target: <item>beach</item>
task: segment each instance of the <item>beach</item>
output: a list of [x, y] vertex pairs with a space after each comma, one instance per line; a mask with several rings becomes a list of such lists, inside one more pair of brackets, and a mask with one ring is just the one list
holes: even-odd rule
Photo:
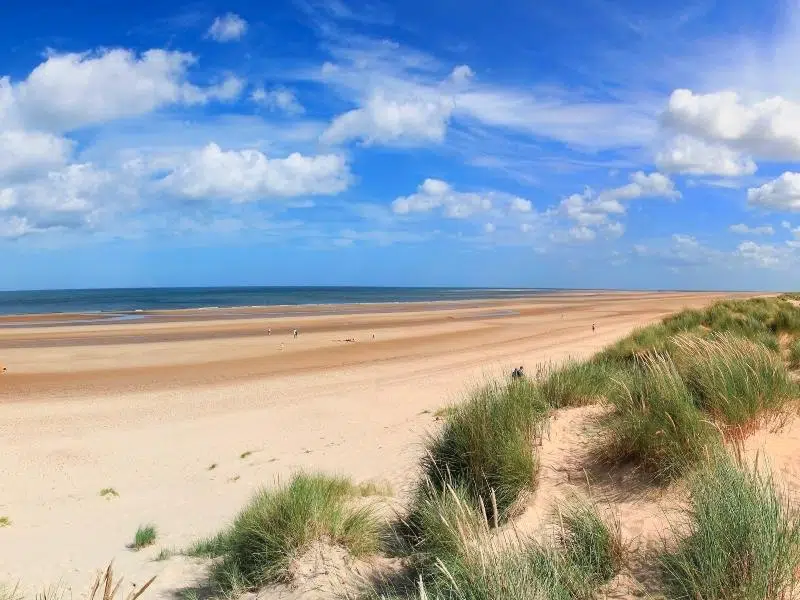
[[[636, 328], [685, 307], [701, 307], [733, 293], [573, 292], [518, 298], [455, 302], [200, 310], [148, 313], [140, 318], [103, 321], [92, 315], [0, 317], [0, 361], [8, 370], [0, 379], [0, 473], [3, 483], [0, 512], [11, 524], [0, 529], [0, 581], [19, 581], [22, 589], [36, 591], [58, 582], [82, 594], [93, 572], [111, 561], [129, 583], [159, 575], [148, 597], [167, 597], [202, 580], [205, 568], [197, 560], [181, 557], [154, 562], [160, 548], [182, 548], [197, 538], [215, 533], [234, 516], [255, 490], [302, 469], [346, 474], [355, 480], [387, 483], [399, 498], [413, 478], [425, 433], [438, 427], [437, 410], [459, 400], [472, 387], [491, 377], [503, 377], [520, 364], [532, 375], [538, 364], [585, 357]], [[152, 522], [158, 526], [158, 544], [137, 553], [127, 548], [138, 525]]]

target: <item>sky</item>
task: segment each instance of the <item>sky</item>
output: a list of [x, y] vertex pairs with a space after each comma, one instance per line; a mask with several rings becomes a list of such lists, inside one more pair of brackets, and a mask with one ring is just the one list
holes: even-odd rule
[[558, 2], [447, 0], [272, 0], [268, 2], [64, 2], [8, 0], [0, 24], [0, 246], [0, 289], [238, 285], [358, 285], [781, 290], [800, 289], [800, 1], [694, 0], [654, 3], [635, 0], [562, 0]]

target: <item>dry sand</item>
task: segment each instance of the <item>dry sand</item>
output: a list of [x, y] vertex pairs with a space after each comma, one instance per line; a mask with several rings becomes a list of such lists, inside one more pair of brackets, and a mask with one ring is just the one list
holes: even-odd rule
[[[82, 324], [63, 324], [63, 317], [0, 318], [0, 360], [9, 369], [0, 379], [0, 514], [12, 522], [0, 530], [0, 582], [19, 582], [25, 592], [60, 582], [80, 598], [93, 572], [111, 560], [130, 583], [159, 574], [148, 598], [165, 598], [203, 578], [204, 565], [186, 558], [153, 561], [161, 548], [182, 547], [199, 537], [217, 532], [243, 505], [255, 489], [302, 468], [347, 474], [356, 480], [388, 481], [399, 495], [412, 480], [423, 434], [436, 425], [432, 411], [460, 398], [465, 390], [487, 377], [501, 375], [522, 363], [531, 372], [537, 363], [586, 356], [637, 327], [681, 308], [702, 306], [721, 296], [713, 293], [562, 293], [526, 300], [379, 306], [327, 308], [199, 311], [153, 314], [139, 321], [95, 323], [86, 315]], [[155, 522], [160, 534], [155, 546], [136, 553], [126, 548], [139, 524]], [[547, 449], [546, 463], [559, 463], [571, 451], [562, 445]], [[653, 517], [630, 508], [625, 520], [643, 525]], [[102, 488], [115, 488], [119, 497], [100, 497]], [[523, 520], [539, 513], [535, 504]], [[301, 332], [296, 340], [289, 334], [296, 326]], [[557, 485], [545, 476], [543, 487]]]

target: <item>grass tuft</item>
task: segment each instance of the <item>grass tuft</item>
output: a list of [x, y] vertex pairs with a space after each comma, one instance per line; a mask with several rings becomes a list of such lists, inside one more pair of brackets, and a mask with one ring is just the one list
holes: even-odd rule
[[99, 494], [101, 497], [110, 498], [118, 497], [119, 493], [113, 488], [103, 488], [100, 492]]
[[524, 380], [511, 383], [492, 383], [474, 391], [466, 402], [456, 407], [438, 434], [429, 439], [422, 465], [426, 479], [442, 491], [449, 485], [467, 491], [475, 504], [489, 506], [493, 501], [497, 506], [500, 522], [508, 517], [523, 493], [533, 489], [538, 466], [533, 447], [548, 413], [548, 406], [534, 382]]
[[596, 583], [607, 583], [620, 569], [624, 561], [625, 551], [621, 538], [620, 526], [616, 520], [604, 519], [598, 512], [596, 507], [583, 501], [574, 501], [558, 511], [559, 525], [558, 537], [567, 560], [581, 572], [587, 580]]
[[667, 596], [675, 599], [684, 598], [762, 600], [793, 597], [797, 588], [795, 574], [800, 562], [800, 524], [797, 513], [778, 495], [770, 476], [751, 470], [738, 468], [729, 458], [717, 460], [706, 472], [698, 475], [692, 490], [692, 501], [685, 526], [689, 533], [680, 539], [677, 549], [663, 554], [660, 559]]
[[150, 524], [139, 526], [135, 534], [134, 540], [131, 546], [134, 550], [139, 550], [149, 546], [155, 543], [157, 536], [157, 530], [155, 525]]
[[206, 542], [196, 545], [192, 550], [198, 554], [202, 551], [223, 557], [214, 570], [214, 579], [223, 590], [252, 589], [273, 582], [288, 579], [290, 562], [309, 548], [312, 543], [324, 540], [343, 546], [355, 556], [375, 553], [379, 544], [379, 524], [371, 507], [352, 508], [347, 502], [353, 495], [353, 486], [347, 479], [318, 475], [298, 474], [285, 486], [272, 491], [263, 490], [257, 493], [237, 517], [229, 530]]
[[0, 519], [0, 528], [5, 527], [7, 527], [11, 525], [11, 521], [9, 517], [5, 516], [1, 516]]
[[727, 333], [703, 338], [695, 336], [676, 336], [675, 343], [678, 348], [675, 359], [681, 366], [688, 387], [693, 393], [699, 407], [729, 425], [740, 426], [750, 423], [764, 412], [773, 412], [782, 408], [795, 392], [795, 387], [780, 356], [756, 342]]
[[170, 559], [171, 557], [175, 555], [175, 550], [168, 548], [162, 548], [157, 555], [154, 560], [159, 562]]
[[582, 406], [593, 403], [605, 396], [614, 376], [619, 372], [619, 366], [614, 362], [600, 358], [592, 361], [582, 361], [570, 360], [559, 368], [547, 367], [541, 367], [536, 379], [539, 383], [541, 392], [544, 398], [551, 407], [556, 408]]
[[796, 368], [800, 367], [800, 339], [796, 339], [790, 344], [789, 351], [789, 363], [792, 368]]
[[692, 395], [671, 358], [659, 354], [643, 358], [638, 367], [630, 370], [616, 381], [609, 394], [609, 400], [616, 410], [603, 420], [610, 437], [610, 443], [607, 449], [608, 457], [614, 460], [633, 460], [653, 472], [661, 479], [671, 479], [684, 473], [686, 469], [696, 464], [719, 445], [720, 437], [714, 425], [705, 419], [702, 413], [696, 406]]

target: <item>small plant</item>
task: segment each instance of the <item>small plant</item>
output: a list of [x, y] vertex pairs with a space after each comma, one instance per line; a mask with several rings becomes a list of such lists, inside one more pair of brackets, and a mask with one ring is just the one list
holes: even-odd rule
[[11, 525], [11, 521], [9, 517], [5, 516], [1, 516], [3, 517], [0, 517], [0, 528], [5, 527], [7, 527]]
[[797, 590], [796, 575], [800, 559], [800, 521], [795, 510], [780, 497], [770, 476], [751, 470], [738, 468], [729, 457], [718, 460], [695, 480], [685, 526], [676, 528], [680, 539], [678, 546], [674, 551], [665, 552], [660, 559], [667, 596], [674, 599], [699, 598], [706, 600], [725, 600], [733, 598], [748, 600], [767, 600], [793, 597]]
[[682, 378], [671, 358], [663, 355], [653, 355], [642, 359], [640, 366], [628, 370], [624, 377], [620, 377], [609, 393], [609, 400], [616, 410], [603, 421], [609, 435], [608, 458], [616, 460], [633, 460], [652, 471], [661, 479], [671, 479], [684, 473], [686, 469], [700, 462], [711, 450], [715, 450], [720, 444], [719, 432], [695, 405], [694, 397]]
[[619, 366], [611, 361], [600, 358], [591, 361], [579, 361], [571, 360], [559, 368], [545, 367], [541, 368], [537, 376], [544, 399], [554, 408], [581, 406], [595, 402], [606, 394], [615, 374], [619, 372]]
[[162, 561], [167, 560], [172, 557], [176, 553], [172, 549], [166, 548], [162, 548], [154, 560], [157, 561]]
[[111, 498], [118, 497], [119, 493], [113, 488], [108, 487], [110, 488], [104, 488], [101, 490], [99, 495], [102, 497], [110, 499]]
[[228, 590], [240, 587], [251, 589], [285, 578], [292, 561], [308, 549], [310, 544], [324, 539], [347, 548], [354, 556], [368, 554], [377, 550], [379, 543], [379, 527], [377, 519], [371, 507], [354, 508], [347, 504], [353, 493], [353, 485], [346, 479], [317, 475], [297, 474], [288, 485], [275, 490], [258, 492], [235, 520], [231, 528], [210, 541], [197, 545], [194, 550], [217, 554], [223, 558], [214, 568], [213, 577], [221, 589]]
[[468, 401], [456, 407], [439, 433], [428, 440], [426, 454], [421, 462], [426, 479], [443, 491], [448, 485], [471, 493], [475, 505], [496, 505], [500, 521], [508, 518], [524, 492], [534, 489], [538, 464], [533, 448], [550, 409], [533, 381], [524, 380], [508, 384], [492, 383], [474, 391]]
[[698, 406], [716, 418], [730, 425], [742, 426], [754, 420], [762, 413], [778, 411], [796, 392], [781, 357], [759, 343], [727, 333], [713, 335], [707, 338], [692, 336], [677, 336], [674, 341], [678, 349], [675, 353], [675, 360], [679, 364], [689, 389], [694, 393]]
[[218, 466], [218, 464], [216, 463], [212, 463], [208, 468], [207, 470], [211, 471], [212, 470], [216, 469]]
[[597, 508], [583, 501], [576, 500], [558, 511], [559, 541], [567, 560], [579, 570], [589, 580], [596, 583], [604, 583], [610, 580], [619, 570], [623, 562], [625, 551], [622, 543], [619, 523], [602, 518], [597, 512]]
[[[115, 600], [122, 582], [122, 579], [115, 581], [112, 566], [110, 563], [105, 570], [97, 575], [88, 596], [88, 600]], [[124, 600], [137, 600], [150, 586], [157, 577], [154, 576], [140, 587], [134, 586], [128, 594], [124, 596]], [[40, 598], [40, 600], [48, 600], [45, 598]]]
[[240, 459], [244, 459], [248, 457], [253, 454], [253, 451], [249, 450], [244, 452], [240, 455]]
[[796, 368], [800, 367], [800, 338], [792, 342], [789, 349], [789, 363], [792, 368]]
[[157, 530], [154, 524], [147, 524], [139, 527], [135, 533], [134, 540], [131, 547], [136, 550], [139, 550], [154, 544], [157, 536]]

